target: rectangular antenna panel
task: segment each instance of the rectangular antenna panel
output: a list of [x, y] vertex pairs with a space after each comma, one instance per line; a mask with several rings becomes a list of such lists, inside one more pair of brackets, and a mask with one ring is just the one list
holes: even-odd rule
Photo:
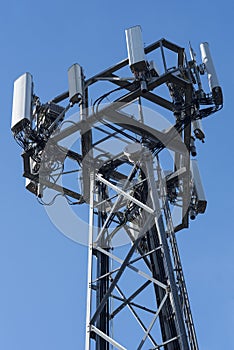
[[69, 92], [69, 96], [70, 102], [74, 103], [78, 103], [82, 98], [84, 91], [84, 84], [83, 79], [84, 81], [82, 67], [78, 64], [73, 64], [68, 70], [68, 78]]
[[208, 80], [210, 88], [211, 92], [213, 88], [218, 87], [220, 86], [214, 65], [212, 57], [210, 51], [209, 46], [210, 45], [206, 42], [200, 44], [200, 48], [202, 61], [205, 66], [208, 76]]
[[210, 51], [209, 46], [207, 42], [205, 42], [200, 44], [201, 57], [207, 73], [209, 86], [212, 93], [212, 96], [214, 101], [216, 105], [222, 105], [223, 103], [223, 99], [222, 90], [219, 84], [218, 78], [216, 72], [212, 58]]
[[37, 184], [33, 181], [27, 178], [25, 180], [25, 188], [32, 193], [36, 195], [37, 195]]
[[125, 31], [126, 37], [127, 48], [129, 61], [129, 65], [132, 70], [144, 70], [146, 67], [146, 59], [144, 49], [141, 27], [139, 26], [135, 26], [130, 28]]
[[12, 119], [11, 130], [15, 133], [22, 131], [25, 126], [30, 124], [31, 118], [32, 100], [33, 88], [32, 75], [29, 73], [25, 73], [17, 79], [14, 83], [13, 101], [12, 114]]
[[202, 123], [200, 119], [192, 121], [192, 128], [196, 137], [204, 142], [205, 134], [203, 130]]
[[197, 209], [198, 213], [204, 213], [206, 209], [207, 203], [201, 178], [198, 165], [197, 160], [193, 159], [191, 161], [191, 166], [192, 178], [195, 189], [195, 190], [197, 197]]

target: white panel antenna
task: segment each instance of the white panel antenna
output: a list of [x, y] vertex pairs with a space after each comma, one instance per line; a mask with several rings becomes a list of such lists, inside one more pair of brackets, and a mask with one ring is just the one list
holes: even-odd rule
[[205, 66], [208, 76], [208, 80], [211, 91], [212, 91], [213, 88], [220, 86], [214, 65], [211, 55], [209, 47], [209, 44], [206, 42], [200, 44], [201, 55], [202, 61]]
[[196, 120], [192, 121], [192, 126], [195, 137], [203, 142], [204, 142], [205, 134], [203, 129], [201, 120], [197, 119], [199, 120]]
[[30, 124], [31, 118], [32, 101], [33, 89], [32, 75], [29, 73], [25, 73], [17, 79], [14, 83], [13, 103], [12, 114], [12, 119], [11, 130], [15, 133], [21, 132], [25, 125]]
[[133, 72], [137, 70], [137, 71], [144, 70], [146, 67], [146, 60], [142, 36], [142, 31], [140, 26], [135, 26], [130, 28], [125, 31], [126, 37], [127, 49], [128, 53], [129, 65], [131, 69]]
[[216, 105], [222, 105], [223, 103], [223, 99], [221, 87], [220, 87], [218, 79], [214, 65], [212, 57], [210, 51], [209, 46], [210, 45], [206, 42], [200, 44], [201, 58], [208, 76], [208, 80], [209, 86], [213, 96]]
[[197, 198], [197, 212], [200, 213], [204, 213], [206, 209], [207, 203], [203, 186], [200, 174], [197, 160], [193, 159], [191, 159], [191, 166], [192, 178], [196, 194]]
[[83, 72], [82, 67], [78, 64], [73, 64], [68, 70], [68, 78], [69, 92], [69, 96], [70, 102], [74, 103], [72, 104], [80, 102], [83, 96], [84, 87], [83, 84]]

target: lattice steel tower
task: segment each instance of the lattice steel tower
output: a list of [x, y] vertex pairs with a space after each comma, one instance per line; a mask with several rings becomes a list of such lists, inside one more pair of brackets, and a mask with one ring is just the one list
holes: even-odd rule
[[[12, 119], [12, 129], [15, 139], [23, 147], [24, 175], [27, 189], [34, 193], [43, 204], [51, 197], [51, 205], [59, 194], [71, 205], [76, 213], [89, 211], [88, 231], [79, 233], [88, 244], [87, 302], [85, 350], [138, 349], [197, 350], [198, 346], [175, 233], [188, 227], [190, 220], [194, 220], [198, 214], [206, 212], [206, 201], [197, 163], [195, 143], [196, 139], [204, 141], [205, 136], [200, 120], [219, 110], [224, 102], [207, 42], [200, 45], [202, 62], [198, 65], [195, 54], [190, 45], [190, 61], [186, 56], [185, 50], [174, 43], [162, 39], [144, 48], [140, 26], [136, 26], [126, 30], [128, 58], [86, 80], [81, 65], [75, 64], [68, 69], [68, 91], [43, 104], [35, 94], [31, 74], [27, 73], [15, 80]], [[78, 113], [74, 116], [70, 112], [76, 108]], [[207, 84], [208, 93], [204, 91], [203, 84]], [[115, 89], [109, 90], [110, 84], [115, 85]], [[64, 142], [73, 136], [73, 142]], [[206, 83], [202, 75], [207, 75], [208, 79]], [[132, 74], [129, 78], [129, 66]]]

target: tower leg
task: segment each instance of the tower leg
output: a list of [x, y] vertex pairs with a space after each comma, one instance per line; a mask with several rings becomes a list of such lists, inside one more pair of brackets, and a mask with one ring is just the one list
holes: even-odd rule
[[147, 176], [150, 188], [150, 192], [152, 204], [155, 211], [155, 224], [160, 241], [163, 250], [164, 258], [164, 266], [169, 283], [171, 292], [171, 300], [176, 322], [177, 332], [179, 336], [180, 350], [189, 350], [189, 348], [184, 321], [177, 288], [174, 273], [170, 252], [168, 244], [165, 230], [162, 216], [160, 207], [160, 203], [154, 176], [153, 163], [152, 155], [149, 151], [144, 154], [144, 159], [147, 172]]
[[88, 252], [88, 261], [87, 282], [87, 290], [86, 311], [86, 335], [85, 350], [90, 350], [91, 331], [90, 322], [91, 311], [92, 293], [92, 276], [93, 254], [93, 242], [94, 220], [93, 209], [94, 203], [94, 174], [95, 173], [91, 172], [90, 177], [90, 198], [89, 219], [89, 231]]

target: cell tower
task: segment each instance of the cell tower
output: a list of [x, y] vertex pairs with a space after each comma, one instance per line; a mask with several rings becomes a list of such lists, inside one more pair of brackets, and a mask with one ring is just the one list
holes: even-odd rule
[[[26, 188], [37, 196], [40, 201], [45, 201], [47, 190], [53, 198], [51, 204], [59, 193], [76, 211], [89, 210], [88, 231], [81, 233], [87, 238], [88, 250], [86, 334], [85, 350], [138, 349], [197, 350], [198, 345], [176, 237], [177, 232], [187, 228], [190, 220], [194, 220], [198, 214], [204, 213], [207, 205], [196, 158], [196, 139], [204, 142], [205, 135], [200, 121], [221, 109], [223, 104], [222, 93], [207, 42], [200, 44], [201, 64], [197, 63], [195, 54], [190, 45], [190, 60], [186, 57], [185, 49], [165, 39], [161, 39], [144, 48], [140, 25], [126, 30], [128, 58], [86, 80], [82, 67], [76, 63], [68, 69], [68, 90], [44, 104], [35, 94], [31, 73], [26, 73], [15, 80], [12, 117], [12, 131], [16, 140], [23, 149], [24, 176], [26, 180]], [[167, 120], [167, 127], [161, 127], [159, 111]], [[74, 119], [70, 113], [74, 110], [78, 111]], [[63, 143], [72, 136], [74, 142]], [[114, 90], [108, 87], [115, 84]], [[69, 175], [71, 180], [64, 180]]]

